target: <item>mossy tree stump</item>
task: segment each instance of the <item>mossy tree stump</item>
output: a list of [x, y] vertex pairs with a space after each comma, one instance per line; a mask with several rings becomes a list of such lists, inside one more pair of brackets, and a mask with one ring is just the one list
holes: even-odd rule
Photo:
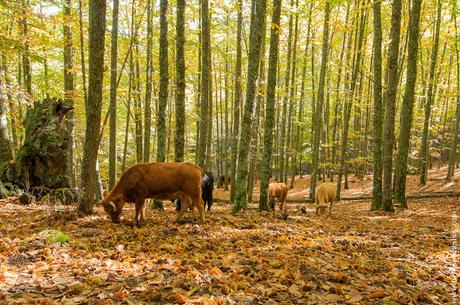
[[48, 98], [42, 101], [36, 101], [33, 108], [28, 109], [23, 123], [25, 130], [25, 137], [23, 146], [19, 149], [15, 165], [16, 169], [16, 174], [15, 183], [22, 185], [25, 189], [34, 187], [43, 186], [53, 189], [70, 187], [70, 179], [67, 168], [69, 163], [70, 131], [64, 121], [65, 115], [74, 108], [64, 99]]

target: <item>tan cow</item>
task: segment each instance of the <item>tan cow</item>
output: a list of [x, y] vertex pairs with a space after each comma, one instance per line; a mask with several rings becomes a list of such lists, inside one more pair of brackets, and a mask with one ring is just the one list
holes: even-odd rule
[[190, 207], [196, 207], [200, 214], [200, 222], [205, 223], [203, 200], [201, 198], [201, 178], [203, 174], [203, 170], [199, 167], [190, 163], [140, 163], [132, 166], [123, 173], [118, 182], [114, 187], [111, 192], [106, 192], [100, 203], [111, 218], [113, 222], [119, 222], [123, 206], [127, 202], [135, 203], [135, 207], [136, 213], [135, 220], [138, 225], [145, 222], [145, 198], [151, 198], [161, 200], [168, 200], [180, 198], [182, 202], [181, 210], [177, 216], [176, 222], [180, 221], [186, 211]]
[[268, 189], [268, 193], [270, 205], [274, 212], [276, 210], [275, 205], [275, 199], [277, 198], [280, 202], [281, 204], [280, 209], [282, 213], [283, 218], [287, 219], [287, 206], [286, 201], [288, 190], [288, 188], [286, 184], [282, 183], [270, 183]]
[[329, 210], [329, 214], [331, 214], [331, 210], [332, 206], [336, 199], [336, 195], [337, 185], [336, 183], [329, 182], [325, 182], [320, 185], [316, 188], [315, 197], [316, 211], [316, 215], [318, 215], [318, 210], [320, 209], [325, 210], [326, 208], [326, 203], [328, 203]]

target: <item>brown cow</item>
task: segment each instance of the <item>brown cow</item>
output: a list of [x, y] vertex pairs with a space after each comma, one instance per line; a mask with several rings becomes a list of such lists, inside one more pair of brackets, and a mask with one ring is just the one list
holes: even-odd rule
[[325, 210], [326, 208], [326, 203], [328, 203], [329, 211], [329, 215], [331, 214], [331, 210], [332, 206], [336, 199], [337, 183], [327, 182], [323, 183], [316, 188], [315, 197], [316, 211], [316, 215], [318, 215], [318, 210], [320, 209]]
[[140, 163], [132, 166], [123, 173], [118, 182], [111, 191], [104, 194], [104, 198], [100, 202], [105, 210], [110, 216], [113, 222], [119, 222], [123, 206], [125, 202], [135, 203], [135, 207], [136, 213], [135, 220], [138, 225], [145, 222], [145, 199], [150, 198], [164, 200], [180, 198], [182, 202], [181, 210], [177, 216], [176, 222], [180, 221], [186, 211], [190, 207], [197, 207], [200, 214], [200, 222], [204, 224], [205, 220], [203, 202], [201, 198], [201, 178], [203, 174], [203, 170], [199, 167], [190, 163]]
[[279, 198], [278, 199], [281, 203], [280, 209], [282, 212], [283, 218], [287, 219], [287, 206], [286, 201], [288, 190], [288, 188], [286, 184], [282, 183], [270, 183], [268, 188], [268, 192], [270, 205], [274, 212], [276, 210], [275, 205], [275, 198]]

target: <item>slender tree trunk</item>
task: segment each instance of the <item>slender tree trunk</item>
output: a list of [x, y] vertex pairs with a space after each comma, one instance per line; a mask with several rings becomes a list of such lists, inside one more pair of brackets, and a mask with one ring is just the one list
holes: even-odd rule
[[324, 93], [326, 73], [326, 68], [328, 57], [329, 49], [329, 27], [330, 9], [330, 5], [329, 1], [326, 1], [325, 6], [325, 12], [323, 32], [322, 49], [322, 56], [319, 80], [318, 88], [317, 105], [316, 109], [315, 118], [313, 150], [313, 155], [312, 168], [310, 188], [310, 194], [311, 198], [315, 198], [316, 185], [318, 172], [319, 162], [319, 157], [320, 139], [322, 131], [322, 112], [324, 100]]
[[238, 12], [237, 27], [237, 34], [236, 41], [237, 39], [236, 56], [235, 75], [234, 94], [233, 123], [232, 142], [231, 149], [232, 153], [231, 160], [231, 186], [230, 201], [233, 202], [234, 201], [235, 189], [236, 167], [237, 162], [238, 150], [239, 129], [240, 119], [239, 115], [242, 101], [242, 21], [242, 8], [243, 0], [238, 0], [237, 8]]
[[439, 46], [440, 33], [441, 21], [441, 0], [438, 0], [437, 11], [437, 16], [435, 25], [434, 42], [431, 55], [430, 68], [428, 84], [428, 90], [424, 109], [425, 111], [425, 118], [423, 127], [422, 138], [420, 153], [419, 157], [420, 161], [420, 185], [422, 186], [426, 185], [428, 164], [429, 154], [429, 141], [428, 143], [431, 112], [434, 96], [435, 75], [437, 58]]
[[30, 57], [29, 43], [28, 30], [28, 22], [27, 17], [29, 13], [28, 11], [30, 5], [28, 0], [22, 0], [22, 12], [23, 14], [21, 22], [22, 24], [22, 31], [24, 42], [23, 55], [22, 53], [23, 63], [23, 72], [24, 82], [29, 98], [32, 98], [32, 77]]
[[[74, 106], [75, 85], [74, 84], [73, 57], [72, 31], [70, 26], [66, 23], [63, 28], [64, 30], [64, 96], [68, 104]], [[70, 143], [67, 169], [68, 169], [70, 179], [70, 183], [73, 188], [76, 185], [75, 176], [75, 119], [73, 111], [67, 114], [67, 119], [66, 121], [67, 127], [70, 131]], [[67, 0], [64, 4], [64, 14], [68, 20], [71, 20], [71, 0]]]
[[160, 42], [159, 55], [160, 77], [159, 100], [157, 122], [157, 162], [164, 162], [166, 155], [166, 108], [168, 97], [168, 36], [167, 38], [168, 30], [167, 11], [168, 5], [168, 0], [160, 0]]
[[110, 116], [109, 151], [109, 189], [112, 189], [115, 184], [116, 178], [117, 148], [116, 150], [116, 137], [117, 133], [116, 126], [116, 115], [117, 93], [117, 59], [118, 25], [118, 20], [119, 0], [113, 0], [113, 13], [112, 22], [111, 45], [111, 66], [110, 89], [110, 106], [109, 104], [110, 112]]
[[82, 81], [82, 86], [84, 101], [86, 103], [88, 99], [87, 83], [86, 76], [85, 54], [84, 51], [84, 36], [83, 27], [82, 4], [82, 0], [79, 0], [79, 22], [80, 54], [81, 59]]
[[402, 0], [394, 0], [392, 6], [392, 14], [390, 36], [391, 41], [389, 46], [385, 81], [385, 89], [383, 99], [385, 110], [383, 137], [385, 141], [383, 144], [383, 181], [382, 208], [386, 211], [394, 211], [393, 205], [392, 180], [393, 148], [394, 141], [395, 109], [398, 80], [398, 64], [399, 48], [401, 24], [402, 4]]
[[450, 181], [454, 173], [454, 169], [457, 157], [457, 148], [459, 132], [460, 112], [460, 58], [458, 42], [458, 29], [456, 19], [456, 6], [454, 3], [453, 14], [453, 18], [455, 30], [455, 44], [454, 42], [455, 51], [457, 76], [456, 89], [456, 114], [454, 122], [451, 146], [450, 148], [449, 157], [448, 168], [446, 176], [446, 181]]
[[12, 145], [8, 132], [7, 117], [7, 102], [5, 99], [5, 95], [4, 88], [3, 79], [6, 78], [6, 74], [5, 65], [2, 64], [0, 71], [0, 164], [3, 164], [12, 160], [13, 160], [13, 156]]
[[407, 202], [405, 193], [406, 187], [407, 164], [410, 142], [413, 112], [414, 97], [417, 75], [417, 62], [418, 54], [420, 13], [421, 9], [421, 0], [413, 0], [410, 18], [409, 28], [408, 57], [406, 81], [403, 103], [401, 108], [400, 131], [399, 141], [395, 169], [395, 201], [401, 204], [402, 208], [407, 208]]
[[89, 5], [89, 93], [87, 102], [85, 103], [86, 115], [86, 130], [83, 151], [83, 156], [81, 172], [81, 188], [82, 194], [78, 208], [81, 213], [86, 214], [92, 213], [92, 206], [95, 196], [97, 188], [96, 167], [99, 136], [101, 121], [102, 94], [104, 59], [106, 2], [104, 1], [90, 0]]
[[185, 59], [184, 55], [185, 33], [184, 27], [185, 15], [185, 7], [186, 5], [185, 0], [177, 0], [176, 9], [176, 85], [175, 108], [176, 112], [175, 141], [175, 161], [180, 162], [184, 161], [185, 147], [184, 137], [185, 135]]
[[383, 125], [383, 120], [384, 112], [382, 98], [382, 35], [381, 12], [381, 0], [374, 0], [373, 6], [374, 16], [374, 27], [373, 50], [373, 75], [374, 79], [373, 84], [374, 113], [373, 118], [373, 134], [374, 138], [373, 149], [373, 197], [371, 210], [376, 210], [381, 209], [382, 203], [382, 177], [383, 167], [382, 163]]
[[247, 76], [246, 91], [246, 95], [241, 132], [238, 150], [238, 159], [235, 189], [235, 194], [233, 212], [237, 212], [246, 206], [246, 193], [248, 170], [248, 163], [249, 145], [252, 138], [252, 133], [251, 129], [253, 120], [254, 103], [256, 96], [257, 82], [259, 69], [262, 40], [264, 36], [262, 32], [264, 25], [266, 9], [266, 0], [253, 0], [254, 8], [254, 14], [251, 20], [250, 41]]
[[210, 25], [209, 4], [208, 0], [201, 0], [201, 12], [202, 16], [201, 21], [201, 88], [200, 92], [201, 96], [200, 105], [200, 125], [199, 142], [197, 148], [197, 161], [198, 165], [204, 168], [205, 166], [207, 153], [208, 127], [208, 116], [210, 100], [210, 68], [211, 70], [209, 58], [210, 56]]
[[263, 156], [260, 167], [261, 171], [260, 182], [260, 191], [259, 210], [268, 210], [268, 187], [272, 169], [272, 165], [271, 161], [273, 146], [273, 139], [275, 112], [275, 96], [277, 84], [278, 47], [279, 43], [279, 32], [281, 8], [281, 0], [274, 0], [273, 3], [273, 15], [272, 15], [269, 56], [269, 63], [267, 83], [267, 92], [265, 112], [264, 133], [264, 140]]
[[152, 7], [151, 0], [147, 0], [147, 46], [146, 53], [147, 51], [146, 74], [146, 88], [144, 104], [144, 133], [143, 162], [150, 162], [150, 155], [151, 133], [151, 125], [152, 115], [151, 110], [152, 106], [152, 73], [153, 69], [152, 50], [152, 38], [153, 34], [152, 21]]
[[[289, 90], [291, 70], [292, 48], [293, 22], [293, 16], [291, 13], [289, 16], [289, 28], [287, 52], [287, 65], [285, 73], [284, 88], [283, 92], [284, 96], [282, 104], [281, 123], [279, 137], [279, 144], [280, 142], [279, 151], [279, 159], [280, 181], [285, 182], [285, 169], [286, 147], [287, 126], [288, 112], [289, 94]], [[295, 1], [291, 0], [290, 3], [290, 7], [293, 7]]]

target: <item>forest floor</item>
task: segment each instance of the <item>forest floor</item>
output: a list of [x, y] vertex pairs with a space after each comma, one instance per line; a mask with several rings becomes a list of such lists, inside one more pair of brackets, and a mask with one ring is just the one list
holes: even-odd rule
[[[416, 194], [423, 194], [437, 192], [443, 192], [460, 191], [460, 168], [456, 169], [450, 183], [445, 183], [445, 179], [447, 171], [447, 165], [438, 169], [436, 168], [428, 171], [428, 176], [427, 183], [424, 187], [420, 187], [419, 182], [419, 175], [407, 175], [407, 192], [409, 195]], [[347, 197], [353, 197], [368, 196], [372, 195], [373, 185], [373, 178], [371, 173], [363, 177], [363, 179], [360, 179], [353, 175], [349, 176], [349, 190], [342, 190], [342, 196]], [[296, 176], [294, 188], [290, 190], [289, 189], [288, 198], [295, 199], [304, 199], [309, 197], [310, 178], [309, 174], [302, 177]], [[226, 191], [222, 188], [214, 190], [214, 198], [218, 200], [229, 200], [230, 196], [230, 191]], [[254, 186], [253, 195], [255, 200], [258, 200], [260, 191], [260, 185], [257, 180]], [[288, 186], [290, 182], [290, 177], [288, 180]]]
[[[0, 200], [0, 304], [265, 304], [455, 304], [460, 300], [458, 295], [459, 271], [457, 267], [458, 210], [459, 197], [409, 200], [409, 209], [389, 213], [369, 211], [370, 201], [343, 201], [334, 205], [331, 216], [315, 216], [312, 204], [289, 203], [289, 219], [283, 220], [269, 212], [258, 212], [255, 204], [233, 216], [230, 204], [216, 203], [206, 215], [208, 224], [200, 226], [191, 214], [187, 212], [188, 224], [173, 224], [176, 213], [172, 204], [165, 204], [166, 212], [148, 209], [147, 214], [148, 223], [141, 228], [111, 223], [100, 207], [95, 207], [95, 215], [84, 218], [74, 218], [70, 207], [50, 208], [47, 204], [24, 206], [16, 205], [10, 200]], [[129, 221], [134, 217], [134, 206], [126, 205], [122, 216]], [[64, 234], [50, 235], [49, 229], [58, 230]]]

